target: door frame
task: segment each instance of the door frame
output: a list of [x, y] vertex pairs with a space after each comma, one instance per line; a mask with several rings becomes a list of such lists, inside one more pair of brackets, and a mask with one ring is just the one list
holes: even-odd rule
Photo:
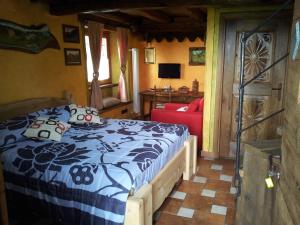
[[[216, 69], [216, 95], [215, 118], [216, 120], [214, 128], [214, 136], [217, 138], [214, 138], [213, 149], [217, 150], [216, 151], [216, 156], [225, 158], [221, 156], [221, 152], [220, 150], [222, 146], [220, 146], [221, 126], [222, 101], [223, 93], [224, 70], [225, 44], [225, 40], [226, 32], [225, 34], [226, 26], [226, 21], [230, 19], [259, 19], [268, 17], [275, 10], [258, 11], [254, 14], [250, 12], [250, 13], [241, 12], [225, 13], [227, 12], [220, 13], [219, 22], [219, 37], [218, 50], [219, 48], [217, 60], [218, 60], [218, 65]], [[292, 16], [292, 10], [286, 10], [281, 13], [278, 17]], [[285, 90], [283, 86], [283, 91]], [[286, 75], [285, 78], [286, 80]]]

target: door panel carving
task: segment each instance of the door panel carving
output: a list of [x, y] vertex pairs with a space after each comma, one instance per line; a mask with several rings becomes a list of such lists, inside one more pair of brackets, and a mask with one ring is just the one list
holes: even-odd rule
[[[249, 32], [261, 22], [259, 19], [230, 19], [226, 22], [225, 33], [223, 78], [222, 85], [222, 93], [220, 131], [220, 139], [219, 143], [220, 149], [220, 155], [225, 157], [234, 156], [235, 152], [236, 130], [237, 126], [236, 119], [236, 114], [238, 107], [238, 94], [240, 62], [240, 41], [242, 32]], [[264, 73], [256, 80], [246, 87], [244, 96], [243, 121], [243, 128], [244, 128], [258, 121], [272, 113], [282, 108], [282, 94], [284, 86], [286, 70], [286, 59]], [[279, 18], [276, 22], [264, 27], [247, 39], [245, 51], [245, 80], [247, 81], [269, 66], [277, 59], [286, 53], [288, 49], [288, 36], [289, 19]], [[281, 115], [276, 116], [244, 132], [242, 136], [242, 143], [257, 140], [279, 138], [275, 130], [281, 125]]]

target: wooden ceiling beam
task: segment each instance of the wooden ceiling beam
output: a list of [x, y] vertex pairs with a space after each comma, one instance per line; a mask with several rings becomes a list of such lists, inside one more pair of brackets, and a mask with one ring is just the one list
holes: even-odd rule
[[196, 21], [203, 22], [207, 20], [207, 14], [203, 12], [202, 13], [199, 9], [191, 8], [186, 7], [185, 9], [189, 12], [188, 14], [190, 18], [191, 18]]
[[176, 23], [174, 24], [160, 24], [159, 26], [149, 25], [144, 25], [140, 26], [137, 28], [137, 32], [144, 32], [142, 33], [149, 32], [196, 32], [204, 30], [206, 30], [206, 22], [205, 24], [195, 23], [186, 23], [182, 24]]
[[114, 14], [108, 13], [100, 13], [94, 12], [96, 13], [92, 13], [97, 16], [108, 20], [117, 22], [123, 24], [127, 25], [129, 26], [133, 21], [125, 15], [119, 16]]
[[127, 13], [127, 14], [136, 16], [140, 16], [156, 22], [161, 23], [168, 23], [172, 22], [172, 18], [168, 16], [162, 12], [158, 12], [153, 10], [139, 10], [131, 9], [129, 10], [121, 10], [121, 12]]
[[[63, 15], [94, 11], [105, 12], [110, 12], [131, 9], [141, 10], [162, 9], [169, 7], [198, 7], [221, 6], [252, 6], [255, 2], [257, 6], [262, 5], [266, 5], [266, 2], [261, 0], [243, 0], [245, 1], [237, 0], [178, 0], [159, 0], [161, 1], [146, 0], [140, 1], [142, 0], [113, 0], [109, 1], [91, 0], [88, 1], [84, 0], [59, 0], [61, 1], [52, 0], [50, 4], [50, 13], [54, 15]], [[284, 0], [274, 0], [272, 1], [267, 1], [267, 5], [276, 4], [280, 1], [281, 3]]]
[[84, 22], [89, 20], [98, 22], [104, 24], [109, 30], [114, 29], [117, 27], [123, 27], [130, 28], [130, 25], [123, 23], [118, 22], [107, 19], [94, 14], [79, 14], [78, 17], [78, 19], [84, 23]]

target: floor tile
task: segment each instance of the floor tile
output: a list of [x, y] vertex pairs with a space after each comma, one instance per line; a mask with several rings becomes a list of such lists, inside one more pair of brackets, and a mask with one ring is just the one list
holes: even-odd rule
[[228, 192], [229, 193], [231, 185], [231, 183], [219, 180], [215, 180], [209, 179], [205, 185], [205, 187], [203, 188], [208, 189], [218, 191]]
[[227, 192], [216, 191], [218, 192], [216, 192], [216, 196], [213, 200], [213, 204], [218, 205], [223, 205], [223, 206], [235, 208], [235, 196]]
[[[190, 181], [186, 181], [180, 180], [173, 189], [172, 196], [167, 198], [159, 210], [158, 219], [154, 220], [155, 225], [224, 225], [234, 225], [236, 201], [234, 193], [234, 187], [231, 181], [234, 174], [234, 161], [226, 159], [216, 160], [205, 160], [200, 157], [197, 160], [197, 171]], [[220, 169], [220, 167], [215, 167], [215, 165], [222, 166], [222, 170], [215, 170], [211, 168], [214, 168]], [[190, 217], [183, 217], [182, 215]]]
[[192, 194], [188, 193], [185, 199], [182, 204], [182, 207], [190, 208], [195, 209], [200, 209], [205, 207], [209, 207], [214, 203], [213, 200], [215, 199], [208, 197], [202, 196], [198, 193], [199, 194]]
[[234, 225], [235, 223], [235, 210], [231, 208], [228, 208], [225, 220], [225, 223], [228, 225]]
[[178, 212], [177, 215], [178, 216], [189, 218], [192, 218], [194, 213], [194, 209], [187, 208], [183, 207], [181, 207]]
[[234, 169], [224, 169], [223, 167], [222, 173], [227, 175], [234, 176], [235, 174], [235, 173]]
[[200, 210], [195, 210], [195, 213], [193, 217], [193, 221], [192, 225], [224, 225], [225, 217], [224, 215], [212, 214], [211, 213], [211, 207], [207, 208], [204, 208]]
[[158, 225], [190, 225], [192, 224], [192, 220], [191, 218], [181, 217], [178, 216], [165, 213], [161, 213], [159, 220], [155, 223], [153, 224]]
[[220, 176], [220, 171], [212, 170], [209, 168], [207, 169], [199, 169], [199, 170], [196, 175], [198, 176], [202, 176], [207, 178], [208, 179], [214, 179], [218, 180]]
[[[163, 212], [171, 214], [176, 215], [181, 206], [182, 206], [183, 202], [182, 200], [177, 199], [168, 197], [165, 201], [162, 206], [159, 210]], [[186, 197], [185, 198], [186, 200]]]
[[211, 212], [213, 214], [217, 214], [226, 216], [227, 211], [227, 207], [216, 205], [212, 205]]
[[214, 198], [216, 193], [216, 191], [207, 189], [203, 189], [201, 193], [201, 196], [204, 196]]
[[232, 182], [232, 176], [221, 174], [219, 179], [223, 181]]
[[182, 182], [177, 189], [177, 191], [183, 192], [188, 193], [186, 192], [193, 193], [200, 193], [204, 187], [206, 185], [202, 183], [197, 183], [190, 181], [182, 181]]
[[176, 192], [172, 192], [170, 196], [171, 197], [177, 199], [184, 200], [186, 195], [186, 193], [184, 192], [178, 191], [174, 191]]
[[232, 194], [236, 194], [237, 193], [237, 189], [234, 187], [230, 187], [230, 193]]
[[206, 183], [207, 182], [207, 178], [206, 177], [196, 176], [195, 176], [193, 180], [193, 182], [198, 183]]
[[212, 164], [211, 167], [212, 171], [213, 170], [221, 171], [223, 168], [223, 166], [218, 164]]

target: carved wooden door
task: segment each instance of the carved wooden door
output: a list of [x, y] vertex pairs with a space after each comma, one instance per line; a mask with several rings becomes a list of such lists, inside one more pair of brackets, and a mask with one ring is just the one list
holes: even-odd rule
[[[236, 141], [238, 98], [239, 77], [240, 67], [240, 45], [241, 33], [249, 31], [261, 21], [257, 20], [229, 20], [226, 25], [225, 34], [223, 81], [221, 109], [220, 134], [220, 155], [224, 157], [234, 156], [236, 148]], [[282, 108], [282, 97], [284, 85], [286, 60], [284, 60], [271, 69], [264, 73], [256, 80], [245, 88], [243, 115], [242, 119], [244, 128], [262, 119], [268, 115]], [[249, 80], [258, 73], [272, 64], [277, 59], [286, 53], [288, 49], [288, 23], [285, 19], [274, 21], [269, 27], [263, 27], [246, 41], [244, 66], [245, 70], [245, 81]], [[274, 138], [279, 137], [276, 131], [281, 125], [281, 114], [244, 132], [241, 139], [243, 143], [251, 141]]]

